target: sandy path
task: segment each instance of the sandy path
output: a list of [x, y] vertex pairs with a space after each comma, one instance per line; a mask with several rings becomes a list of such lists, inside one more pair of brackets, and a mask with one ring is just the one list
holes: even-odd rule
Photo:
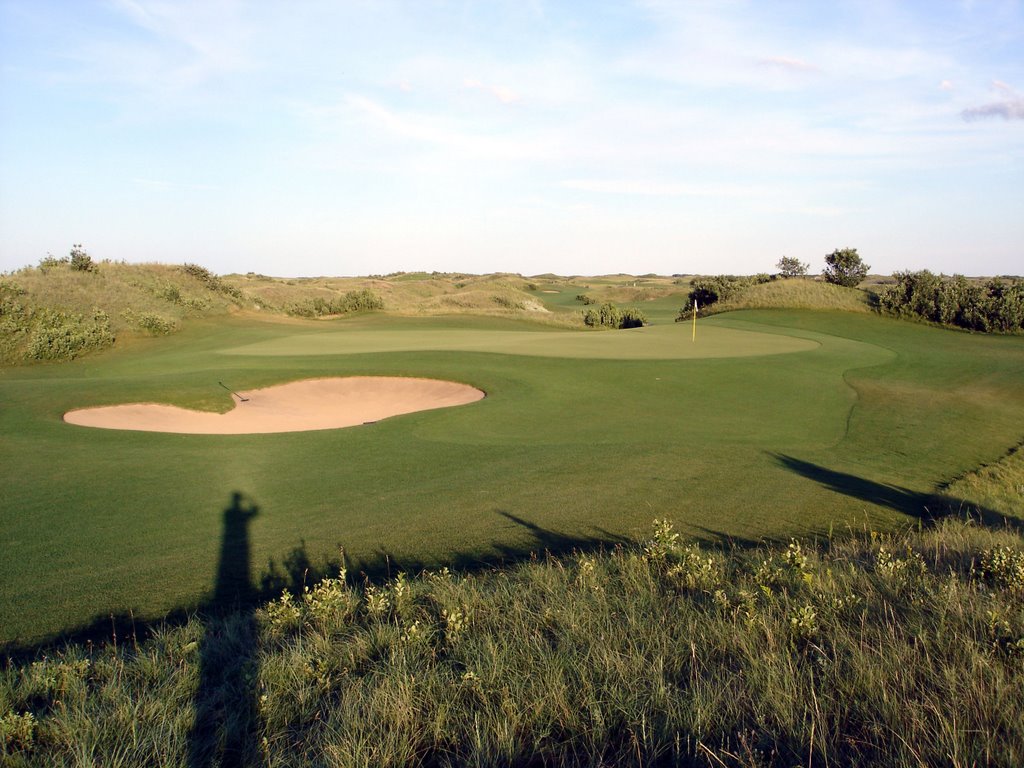
[[482, 399], [486, 394], [468, 385], [441, 380], [392, 377], [344, 377], [306, 380], [240, 393], [248, 401], [235, 403], [233, 410], [223, 414], [195, 411], [174, 406], [155, 404], [131, 404], [73, 410], [64, 414], [64, 421], [71, 424], [100, 428], [192, 434], [253, 434], [319, 430], [355, 426], [397, 415], [470, 403]]

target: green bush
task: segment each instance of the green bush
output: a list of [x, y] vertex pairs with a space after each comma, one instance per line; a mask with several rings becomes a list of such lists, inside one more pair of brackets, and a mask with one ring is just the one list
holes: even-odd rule
[[78, 271], [93, 272], [97, 271], [96, 265], [88, 254], [84, 249], [81, 244], [74, 244], [71, 250], [69, 262], [72, 270]]
[[290, 305], [285, 309], [288, 314], [305, 317], [319, 317], [329, 315], [347, 314], [358, 311], [369, 311], [382, 309], [384, 305], [381, 297], [366, 288], [362, 290], [349, 292], [340, 297], [329, 299], [318, 297]]
[[596, 299], [588, 295], [584, 294], [578, 294], [575, 298], [576, 301], [585, 305], [590, 305], [596, 303]]
[[44, 308], [34, 314], [33, 325], [28, 342], [27, 354], [29, 358], [39, 360], [49, 360], [72, 359], [87, 352], [104, 348], [113, 344], [114, 336], [111, 330], [109, 318], [103, 310], [94, 310], [92, 317], [87, 319], [81, 315]]
[[645, 315], [639, 310], [635, 308], [621, 309], [608, 301], [597, 310], [586, 310], [581, 313], [584, 324], [590, 327], [601, 327], [619, 329], [641, 327], [647, 323]]
[[180, 290], [177, 286], [171, 284], [167, 284], [156, 289], [154, 293], [157, 297], [175, 304], [181, 304], [183, 300]]
[[164, 335], [172, 333], [176, 330], [176, 323], [172, 320], [153, 313], [146, 312], [137, 316], [136, 322], [139, 327], [153, 335]]
[[753, 278], [728, 275], [718, 275], [704, 278], [696, 278], [691, 281], [691, 289], [688, 295], [688, 303], [680, 312], [680, 316], [691, 311], [695, 300], [699, 307], [704, 307], [729, 298], [746, 288], [754, 284]]
[[862, 280], [867, 276], [870, 266], [864, 263], [855, 248], [837, 249], [825, 257], [826, 267], [822, 274], [827, 282], [847, 287], [857, 287]]
[[918, 318], [977, 331], [1012, 333], [1024, 330], [1024, 281], [1018, 280], [1005, 281], [998, 278], [983, 283], [970, 281], [960, 274], [949, 277], [934, 274], [927, 270], [895, 272], [895, 284], [887, 287], [879, 295], [879, 308], [884, 312], [898, 316]]

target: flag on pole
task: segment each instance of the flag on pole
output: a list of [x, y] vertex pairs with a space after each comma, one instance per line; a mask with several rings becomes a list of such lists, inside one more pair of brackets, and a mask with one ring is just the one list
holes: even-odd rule
[[693, 310], [692, 338], [691, 341], [695, 343], [696, 327], [696, 323], [698, 308], [696, 299], [694, 299]]

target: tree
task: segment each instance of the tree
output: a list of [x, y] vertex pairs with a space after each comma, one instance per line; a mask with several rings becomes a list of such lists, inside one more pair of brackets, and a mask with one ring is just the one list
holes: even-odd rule
[[864, 263], [854, 247], [835, 250], [825, 257], [826, 267], [823, 273], [824, 278], [827, 282], [848, 287], [856, 287], [868, 273], [870, 266]]
[[809, 264], [803, 263], [794, 257], [783, 256], [776, 265], [780, 275], [785, 278], [805, 276], [809, 269]]

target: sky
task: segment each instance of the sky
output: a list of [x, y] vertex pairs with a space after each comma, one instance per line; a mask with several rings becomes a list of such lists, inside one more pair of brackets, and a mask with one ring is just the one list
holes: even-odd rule
[[782, 255], [799, 258], [817, 273], [832, 250], [853, 246], [876, 274], [911, 269], [973, 275], [1024, 274], [1024, 7], [1020, 0], [794, 1], [697, 0], [456, 2], [363, 0], [0, 0], [0, 271], [11, 271], [81, 243], [96, 260], [201, 264], [215, 271], [295, 276], [384, 274], [397, 271], [666, 274], [771, 272]]

